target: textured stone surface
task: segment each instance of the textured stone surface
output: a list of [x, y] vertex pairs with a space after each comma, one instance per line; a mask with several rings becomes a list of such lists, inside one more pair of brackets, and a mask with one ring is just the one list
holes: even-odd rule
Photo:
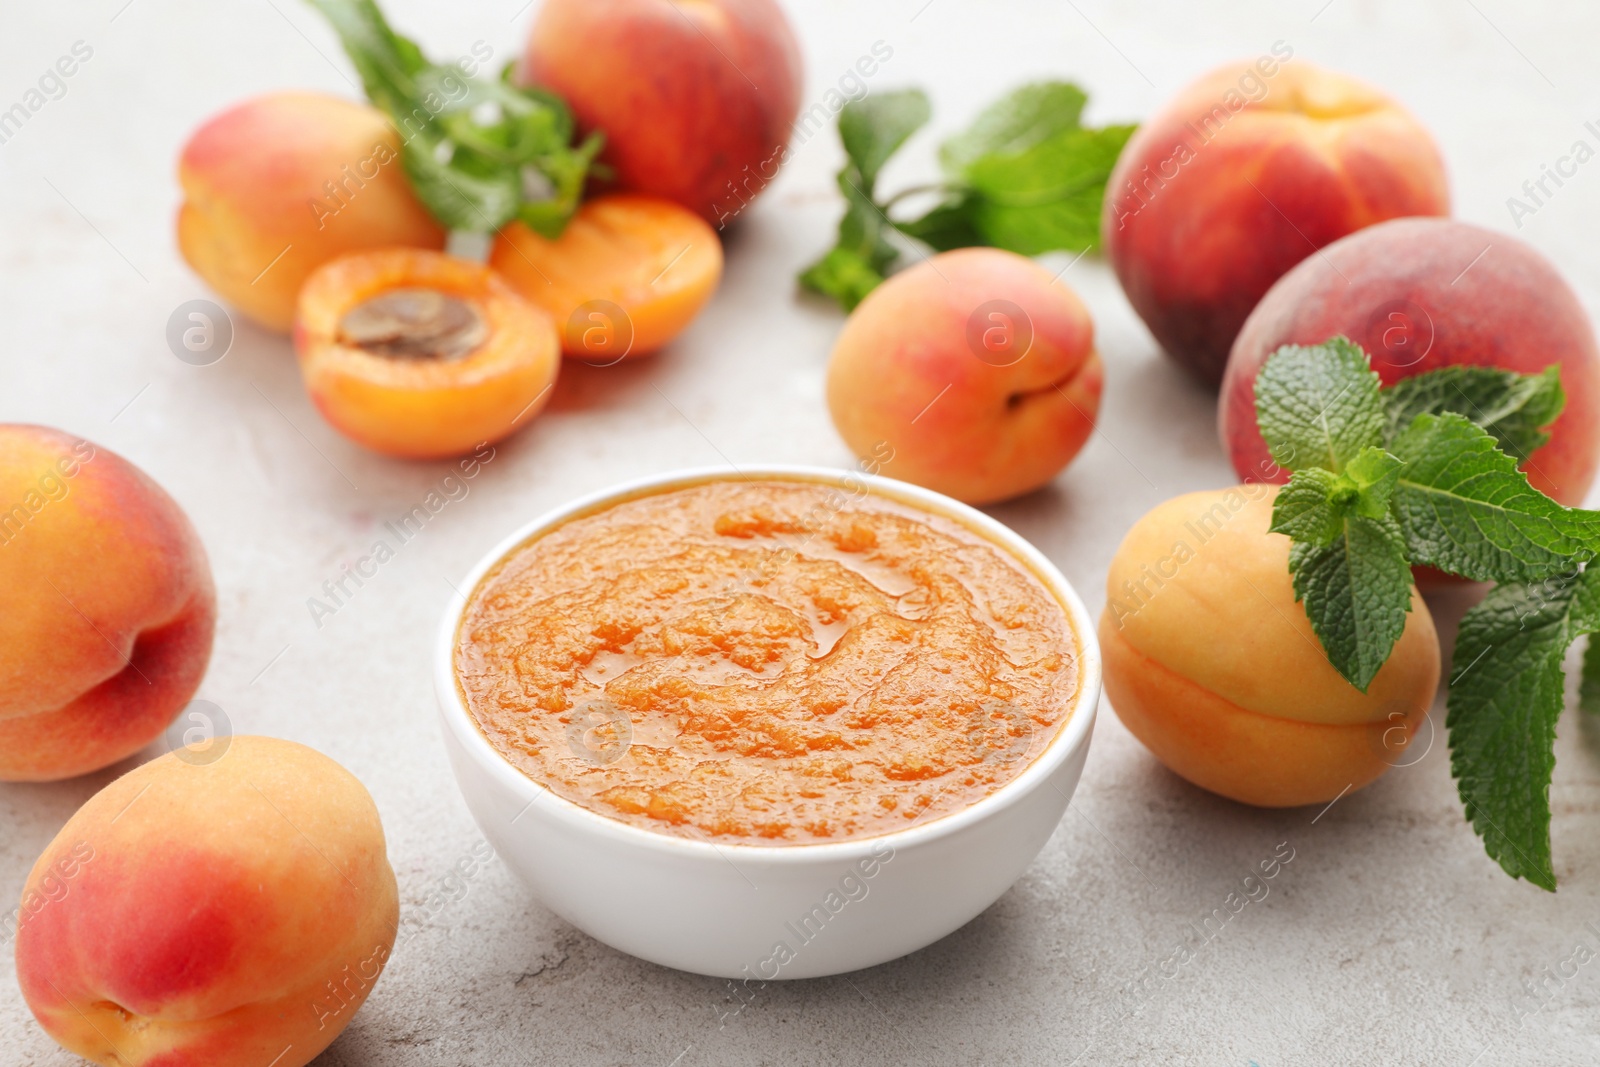
[[[497, 863], [447, 882], [479, 841], [438, 746], [426, 655], [451, 583], [512, 526], [579, 493], [658, 469], [767, 460], [849, 464], [821, 403], [822, 371], [839, 315], [794, 293], [792, 274], [827, 244], [839, 207], [830, 179], [839, 154], [831, 132], [813, 136], [731, 241], [724, 289], [702, 319], [659, 360], [601, 371], [568, 370], [550, 407], [338, 613], [314, 625], [305, 601], [440, 481], [446, 467], [391, 462], [359, 451], [322, 423], [301, 391], [288, 344], [240, 322], [231, 354], [210, 368], [179, 363], [163, 339], [169, 313], [206, 291], [178, 259], [171, 234], [177, 146], [201, 118], [242, 96], [286, 85], [350, 92], [333, 38], [294, 0], [215, 5], [159, 0], [98, 0], [82, 5], [11, 5], [0, 43], [0, 110], [81, 39], [94, 55], [0, 152], [0, 418], [57, 424], [117, 450], [155, 475], [192, 514], [217, 568], [221, 613], [216, 654], [201, 696], [225, 708], [234, 729], [307, 741], [350, 767], [373, 790], [385, 820], [405, 908], [402, 946], [372, 1000], [320, 1063], [342, 1067], [492, 1065], [1259, 1063], [1587, 1064], [1600, 1060], [1600, 961], [1548, 982], [1542, 1002], [1524, 993], [1583, 944], [1600, 950], [1600, 723], [1563, 720], [1553, 796], [1558, 895], [1504, 878], [1461, 819], [1441, 735], [1425, 758], [1324, 811], [1255, 812], [1201, 793], [1164, 772], [1104, 709], [1083, 784], [1054, 838], [1017, 886], [971, 925], [915, 956], [856, 975], [768, 987], [742, 1010], [723, 982], [654, 968], [599, 945], [542, 910]], [[1287, 40], [1300, 55], [1380, 82], [1414, 109], [1442, 141], [1462, 218], [1510, 230], [1506, 200], [1600, 119], [1591, 52], [1600, 14], [1548, 2], [1109, 3], [809, 0], [791, 5], [808, 58], [807, 102], [818, 99], [879, 39], [895, 53], [869, 85], [928, 85], [942, 132], [1023, 78], [1070, 75], [1092, 89], [1095, 122], [1145, 115], [1206, 66]], [[1213, 398], [1158, 355], [1105, 268], [1091, 257], [1065, 270], [1095, 315], [1109, 374], [1101, 434], [1052, 488], [993, 512], [1039, 544], [1098, 609], [1105, 565], [1122, 531], [1159, 499], [1232, 480], [1215, 438]], [[1519, 231], [1556, 261], [1591, 308], [1600, 290], [1600, 163], [1587, 163]], [[110, 772], [80, 782], [0, 788], [0, 896], [14, 898], [36, 853]], [[394, 2], [395, 21], [445, 55], [483, 40], [508, 59], [532, 15], [511, 2], [436, 5]], [[1295, 853], [1269, 891], [1182, 965], [1163, 963], [1281, 841]], [[72, 1064], [28, 1018], [9, 966], [0, 982], [1, 1060], [33, 1067]], [[931, 138], [920, 138], [883, 179], [889, 189], [931, 176]], [[1462, 605], [1434, 601], [1448, 638]]]

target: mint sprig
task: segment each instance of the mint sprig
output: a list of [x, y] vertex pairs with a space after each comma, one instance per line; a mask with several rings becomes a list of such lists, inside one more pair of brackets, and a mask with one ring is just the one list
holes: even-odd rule
[[[1563, 707], [1565, 654], [1575, 638], [1600, 631], [1600, 573], [1584, 569], [1600, 552], [1600, 513], [1564, 507], [1531, 487], [1518, 462], [1548, 440], [1547, 428], [1564, 406], [1558, 367], [1530, 376], [1492, 368], [1450, 368], [1422, 374], [1384, 390], [1360, 347], [1340, 336], [1321, 345], [1281, 347], [1262, 367], [1255, 384], [1258, 424], [1274, 460], [1294, 473], [1275, 501], [1271, 530], [1291, 537], [1290, 565], [1295, 591], [1330, 662], [1350, 684], [1365, 692], [1403, 632], [1411, 600], [1411, 566], [1426, 565], [1473, 580], [1501, 582], [1462, 622], [1455, 650], [1447, 719], [1453, 767], [1467, 816], [1505, 872], [1553, 890], [1547, 795], [1553, 767], [1554, 725]], [[1586, 652], [1580, 704], [1600, 713], [1600, 650]]]
[[[1098, 247], [1101, 205], [1110, 171], [1135, 126], [1085, 127], [1079, 121], [1087, 98], [1081, 89], [1063, 81], [1025, 85], [983, 111], [967, 130], [948, 139], [939, 150], [943, 180], [933, 186], [910, 189], [883, 200], [875, 184], [882, 165], [930, 118], [927, 95], [916, 89], [876, 94], [845, 104], [837, 121], [847, 160], [837, 179], [847, 202], [835, 247], [799, 275], [802, 286], [836, 299], [845, 310], [852, 310], [897, 264], [902, 250], [890, 236], [896, 232], [940, 251], [969, 246], [993, 246], [1029, 255], [1055, 250], [1083, 251]], [[937, 203], [919, 218], [895, 218], [893, 209], [904, 197], [920, 193], [936, 194]]]
[[848, 207], [840, 223], [835, 247], [799, 276], [801, 283], [809, 289], [835, 297], [848, 312], [882, 281], [900, 253], [888, 236], [893, 226], [875, 199], [876, 181], [881, 168], [912, 134], [929, 120], [932, 108], [924, 91], [913, 89], [878, 94], [847, 105], [841, 112], [838, 125], [848, 162], [836, 179]]
[[504, 75], [498, 79], [468, 78], [459, 67], [431, 63], [413, 41], [394, 32], [373, 0], [307, 0], [331, 22], [358, 73], [370, 101], [388, 115], [402, 141], [401, 162], [417, 196], [441, 224], [453, 230], [490, 234], [515, 218], [546, 237], [558, 237], [580, 203], [585, 180], [604, 141], [597, 132], [574, 146], [574, 121], [564, 102], [544, 90], [513, 87]]

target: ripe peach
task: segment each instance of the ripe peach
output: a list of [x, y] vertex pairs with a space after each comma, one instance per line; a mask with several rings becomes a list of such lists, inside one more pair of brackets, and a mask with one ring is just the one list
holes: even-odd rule
[[721, 276], [724, 255], [717, 235], [703, 219], [673, 202], [655, 197], [616, 193], [586, 201], [557, 240], [545, 239], [519, 222], [502, 229], [490, 255], [490, 266], [524, 297], [547, 312], [561, 330], [563, 353], [592, 362], [611, 363], [627, 357], [649, 355], [672, 340], [692, 321], [715, 290]]
[[1448, 214], [1449, 196], [1440, 154], [1428, 132], [1395, 102], [1361, 81], [1299, 61], [1285, 63], [1293, 51], [1280, 45], [1253, 64], [1232, 64], [1201, 78], [1138, 130], [1123, 152], [1108, 184], [1102, 219], [1104, 248], [1132, 304], [1168, 355], [1210, 383], [1219, 382], [1234, 338], [1254, 305], [1278, 278], [1317, 249], [1360, 228], [1399, 216]]
[[488, 267], [434, 252], [399, 248], [352, 254], [330, 262], [313, 274], [302, 290], [294, 338], [304, 380], [314, 402], [331, 424], [354, 441], [385, 454], [410, 458], [449, 458], [505, 437], [527, 423], [547, 402], [561, 362], [556, 330], [546, 314], [522, 298]]
[[1532, 374], [1557, 363], [1568, 404], [1551, 429], [1551, 439], [1523, 464], [1532, 485], [1568, 506], [1582, 504], [1600, 463], [1600, 354], [1593, 329], [1579, 300], [1550, 262], [1528, 245], [1512, 237], [1453, 220], [1417, 218], [1391, 221], [1346, 237], [1303, 262], [1278, 282], [1248, 319], [1236, 343], [1224, 379], [1219, 415], [1220, 433], [1237, 472], [1248, 481], [1274, 469], [1256, 423], [1253, 381], [1267, 358], [1283, 344], [1315, 344], [1341, 333], [1362, 345], [1385, 384], [1450, 365], [1486, 365]]
[[568, 101], [582, 131], [601, 129], [607, 141], [600, 160], [614, 169], [617, 188], [671, 199], [719, 226], [736, 215], [771, 180], [786, 157], [790, 131], [798, 113], [802, 77], [800, 51], [785, 16], [774, 0], [546, 0], [535, 22], [518, 77], [520, 82], [548, 87]]
[[940, 491], [970, 503], [988, 503], [1020, 495], [1048, 483], [1080, 450], [1093, 428], [1103, 384], [1103, 371], [1087, 310], [1071, 290], [1030, 259], [989, 247], [946, 252], [892, 277], [868, 296], [849, 318], [834, 348], [827, 375], [827, 398], [836, 428], [859, 457], [876, 461], [882, 473]]
[[290, 330], [300, 287], [312, 270], [344, 253], [386, 245], [442, 249], [447, 235], [414, 195], [400, 163], [398, 135], [384, 115], [372, 107], [314, 93], [282, 92], [261, 96], [224, 111], [199, 128], [183, 150], [178, 171], [185, 197], [177, 221], [178, 244], [190, 266], [230, 303], [259, 324], [281, 332]]
[[65, 825], [35, 865], [26, 884], [16, 945], [19, 985], [34, 1016], [64, 1048], [109, 1067], [304, 1067], [346, 1027], [381, 974], [397, 932], [398, 898], [377, 810], [360, 782], [329, 758], [291, 741], [237, 736], [214, 761], [185, 759], [187, 750], [174, 751], [123, 776], [92, 797]]
[[0, 612], [0, 782], [53, 780], [89, 773], [123, 759], [158, 737], [198, 688], [210, 657], [216, 610], [214, 586], [205, 551], [183, 511], [154, 481], [126, 460], [85, 440], [46, 427], [0, 424], [0, 588], [5, 590], [6, 609]]
[[1111, 564], [1107, 580], [1108, 601], [1099, 625], [1106, 693], [1122, 723], [1166, 766], [1199, 787], [1259, 807], [1282, 807], [1328, 802], [1345, 790], [1365, 785], [1407, 758], [1406, 750], [1433, 699], [1440, 675], [1440, 651], [1429, 609], [1415, 589], [1404, 633], [1364, 694], [1341, 677], [1329, 663], [1294, 592], [1288, 566], [1290, 539], [1268, 532], [1277, 487], [1249, 485], [1180, 496], [1148, 512], [1127, 534]]

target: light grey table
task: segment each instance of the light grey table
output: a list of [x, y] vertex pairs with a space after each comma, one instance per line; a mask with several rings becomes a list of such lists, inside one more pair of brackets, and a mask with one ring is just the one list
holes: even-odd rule
[[[0, 420], [45, 422], [90, 437], [142, 465], [189, 510], [209, 550], [221, 594], [216, 652], [200, 695], [224, 708], [235, 730], [297, 738], [343, 762], [375, 793], [405, 902], [401, 945], [372, 999], [320, 1063], [352, 1067], [914, 1063], [1577, 1064], [1600, 1063], [1600, 962], [1548, 981], [1579, 942], [1600, 950], [1600, 723], [1563, 720], [1552, 797], [1559, 895], [1511, 882], [1488, 860], [1459, 812], [1441, 732], [1428, 756], [1325, 810], [1253, 811], [1200, 792], [1161, 769], [1104, 706], [1087, 771], [1060, 829], [1018, 885], [968, 927], [910, 958], [844, 977], [770, 986], [740, 1011], [725, 982], [656, 968], [599, 945], [541, 909], [497, 862], [452, 879], [480, 839], [451, 779], [438, 743], [426, 652], [452, 582], [512, 526], [577, 494], [644, 473], [689, 465], [774, 461], [849, 464], [822, 405], [822, 373], [840, 315], [795, 293], [792, 274], [827, 244], [839, 208], [830, 179], [840, 154], [832, 132], [812, 137], [729, 242], [727, 276], [717, 300], [669, 352], [639, 366], [565, 370], [552, 405], [337, 614], [315, 625], [305, 602], [441, 479], [445, 467], [388, 462], [346, 442], [321, 421], [303, 394], [288, 342], [240, 323], [232, 352], [208, 368], [181, 364], [163, 338], [173, 308], [207, 293], [174, 250], [175, 154], [191, 128], [227, 103], [280, 86], [352, 92], [332, 35], [297, 0], [108, 0], [38, 5], [9, 0], [0, 34], [0, 110], [80, 40], [94, 55], [0, 152]], [[891, 189], [932, 174], [932, 143], [1019, 80], [1067, 75], [1091, 89], [1094, 122], [1143, 117], [1206, 67], [1286, 40], [1299, 57], [1346, 69], [1387, 87], [1420, 115], [1445, 147], [1461, 217], [1509, 231], [1508, 199], [1600, 118], [1599, 10], [1551, 0], [1209, 2], [797, 0], [789, 5], [806, 53], [808, 104], [881, 39], [894, 49], [872, 87], [922, 83], [935, 97], [936, 121], [884, 178]], [[1097, 611], [1112, 548], [1138, 515], [1168, 496], [1233, 480], [1215, 439], [1212, 397], [1160, 357], [1103, 264], [1090, 256], [1063, 274], [1093, 311], [1109, 373], [1100, 434], [1050, 489], [994, 510], [1055, 560]], [[1560, 265], [1591, 308], [1600, 292], [1600, 163], [1589, 163], [1519, 231]], [[0, 787], [0, 896], [14, 899], [37, 852], [113, 771], [58, 785]], [[391, 16], [438, 55], [463, 54], [480, 39], [509, 59], [532, 17], [519, 0], [442, 4], [394, 0]], [[1295, 853], [1269, 891], [1178, 968], [1162, 963], [1281, 841]], [[0, 1061], [34, 1067], [72, 1064], [29, 1018], [8, 965], [0, 982]], [[1463, 605], [1434, 601], [1448, 639]]]

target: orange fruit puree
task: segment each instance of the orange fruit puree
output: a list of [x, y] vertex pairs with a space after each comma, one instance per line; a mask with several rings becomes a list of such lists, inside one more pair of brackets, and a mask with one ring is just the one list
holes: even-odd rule
[[458, 631], [454, 662], [461, 695], [484, 735], [513, 765], [563, 798], [622, 822], [678, 836], [756, 844], [816, 843], [884, 834], [960, 810], [1019, 776], [1069, 716], [1078, 684], [1079, 642], [1063, 607], [1022, 561], [965, 525], [876, 494], [815, 481], [731, 478], [641, 495], [566, 521], [513, 549], [473, 590]]

